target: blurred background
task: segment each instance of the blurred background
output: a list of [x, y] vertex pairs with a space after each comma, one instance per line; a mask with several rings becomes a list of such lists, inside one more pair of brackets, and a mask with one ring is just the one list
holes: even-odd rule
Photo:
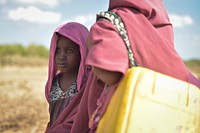
[[[44, 92], [44, 88], [47, 78], [47, 71], [49, 50], [49, 46], [52, 34], [55, 28], [63, 22], [75, 21], [86, 25], [89, 30], [91, 26], [95, 21], [96, 14], [102, 11], [107, 10], [108, 6], [108, 0], [101, 1], [89, 0], [79, 1], [81, 0], [0, 0], [0, 79], [0, 132], [5, 133], [10, 133], [14, 132], [21, 133], [43, 133], [46, 127], [46, 123], [48, 122], [48, 107]], [[177, 51], [188, 67], [196, 76], [200, 78], [200, 18], [199, 14], [200, 10], [197, 6], [200, 5], [200, 0], [163, 0], [164, 4], [166, 8], [174, 28], [174, 44]]]

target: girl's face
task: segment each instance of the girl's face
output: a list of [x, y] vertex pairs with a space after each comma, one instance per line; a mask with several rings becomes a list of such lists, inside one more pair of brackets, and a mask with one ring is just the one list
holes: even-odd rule
[[79, 48], [79, 46], [75, 43], [69, 39], [65, 37], [61, 36], [59, 36], [59, 38], [57, 42], [57, 47], [55, 53], [55, 63], [57, 67], [57, 69], [61, 71], [63, 73], [74, 73], [74, 71], [77, 75], [78, 71], [81, 58]]

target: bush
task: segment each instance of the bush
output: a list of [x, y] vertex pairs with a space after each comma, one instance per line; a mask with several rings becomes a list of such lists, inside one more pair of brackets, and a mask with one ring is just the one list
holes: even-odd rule
[[43, 45], [31, 44], [27, 46], [29, 47], [26, 47], [20, 44], [1, 44], [0, 47], [0, 52], [1, 56], [11, 56], [16, 55], [25, 56], [38, 57], [47, 58], [49, 54], [49, 50], [45, 47]]
[[189, 67], [194, 66], [200, 66], [200, 60], [196, 59], [193, 59], [189, 60], [183, 62]]
[[10, 65], [16, 65], [20, 66], [31, 65], [46, 65], [48, 60], [49, 52], [49, 50], [45, 47], [41, 45], [33, 44], [31, 44], [26, 47], [20, 44], [4, 44], [0, 45], [0, 64], [1, 66]]
[[31, 56], [44, 57], [44, 58], [48, 57], [48, 53], [49, 53], [48, 49], [41, 45], [32, 44], [30, 45], [26, 48], [26, 54], [27, 56]]
[[16, 54], [20, 55], [24, 55], [25, 51], [24, 47], [22, 45], [18, 44], [13, 44], [15, 45], [0, 45], [0, 52], [1, 56], [14, 55], [18, 55]]

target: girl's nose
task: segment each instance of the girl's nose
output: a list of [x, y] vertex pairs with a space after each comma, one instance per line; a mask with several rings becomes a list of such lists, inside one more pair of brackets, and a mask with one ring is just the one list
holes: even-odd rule
[[65, 60], [66, 58], [67, 57], [63, 54], [60, 54], [59, 59], [61, 60]]

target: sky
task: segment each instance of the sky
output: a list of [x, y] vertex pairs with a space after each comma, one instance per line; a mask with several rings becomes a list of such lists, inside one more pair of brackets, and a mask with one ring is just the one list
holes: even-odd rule
[[[11, 44], [15, 43], [20, 44], [26, 46], [33, 43], [43, 45], [49, 49], [49, 46], [52, 34], [56, 27], [62, 23], [72, 21], [80, 22], [90, 29], [91, 25], [95, 22], [96, 14], [100, 12], [108, 9], [108, 0], [48, 0], [0, 0], [0, 44]], [[193, 59], [200, 59], [200, 8], [197, 7], [200, 5], [200, 0], [163, 0], [164, 4], [174, 28], [174, 43], [176, 51], [178, 52], [182, 59], [186, 60]]]

